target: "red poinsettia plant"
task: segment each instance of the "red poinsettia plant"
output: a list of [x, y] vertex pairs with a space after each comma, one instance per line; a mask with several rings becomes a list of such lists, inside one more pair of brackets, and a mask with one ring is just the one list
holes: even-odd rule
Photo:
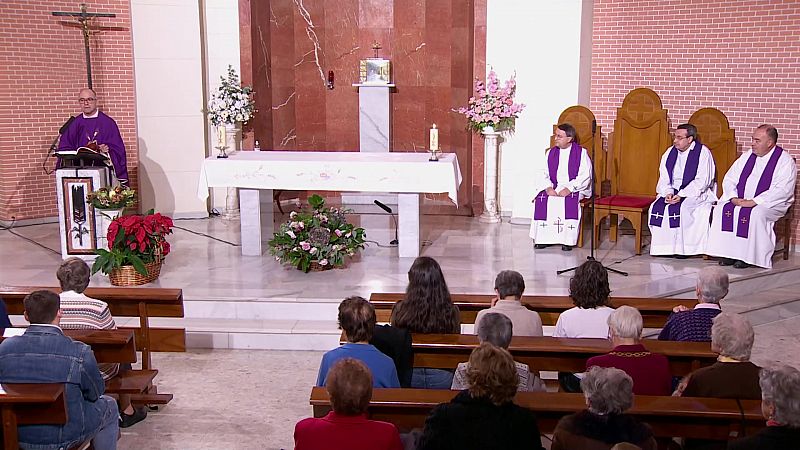
[[109, 274], [112, 269], [128, 265], [132, 265], [136, 271], [143, 275], [147, 275], [145, 264], [152, 263], [164, 258], [170, 251], [170, 246], [165, 237], [172, 233], [174, 224], [171, 218], [149, 210], [145, 215], [131, 215], [121, 216], [113, 220], [109, 226], [107, 237], [110, 249], [98, 249], [94, 252], [98, 255], [93, 265], [92, 274], [100, 271], [105, 274]]

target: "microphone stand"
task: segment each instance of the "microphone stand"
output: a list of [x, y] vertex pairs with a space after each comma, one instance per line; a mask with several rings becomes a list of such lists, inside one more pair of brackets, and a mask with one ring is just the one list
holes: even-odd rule
[[395, 239], [389, 242], [390, 245], [399, 245], [399, 241], [398, 224], [397, 220], [391, 208], [378, 200], [374, 200], [374, 204], [382, 209], [389, 214], [393, 221], [395, 226]]
[[[596, 261], [595, 254], [595, 232], [594, 228], [595, 216], [595, 205], [596, 193], [594, 192], [596, 175], [594, 165], [596, 153], [596, 120], [593, 120], [592, 125], [592, 146], [591, 159], [592, 163], [591, 178], [592, 194], [590, 199], [591, 209], [590, 217], [592, 226], [590, 242], [590, 254], [587, 258], [588, 261]], [[609, 267], [604, 265], [603, 267], [608, 271], [624, 276], [630, 275], [626, 272]], [[577, 266], [566, 269], [559, 270], [555, 273], [558, 275], [571, 271], [576, 270], [578, 266]], [[579, 232], [583, 232], [582, 228]]]

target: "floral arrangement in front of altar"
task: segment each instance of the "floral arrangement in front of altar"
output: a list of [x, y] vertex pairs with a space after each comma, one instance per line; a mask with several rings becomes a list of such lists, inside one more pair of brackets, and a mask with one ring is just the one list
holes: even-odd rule
[[248, 86], [242, 86], [239, 78], [232, 66], [229, 65], [227, 78], [223, 76], [220, 77], [221, 83], [217, 91], [211, 95], [207, 110], [209, 119], [214, 126], [225, 125], [232, 125], [238, 122], [244, 123], [249, 121], [253, 116], [256, 111], [255, 106], [252, 87]]
[[133, 206], [135, 199], [135, 190], [118, 185], [112, 188], [110, 187], [104, 187], [92, 192], [87, 195], [87, 202], [96, 209], [119, 209]]
[[109, 226], [107, 236], [110, 250], [100, 249], [95, 250], [97, 257], [92, 267], [92, 274], [99, 271], [105, 274], [110, 274], [113, 269], [131, 265], [140, 274], [147, 275], [146, 264], [159, 262], [170, 253], [171, 248], [165, 237], [172, 233], [173, 222], [170, 217], [155, 213], [152, 209], [143, 215], [133, 215], [121, 216], [113, 220]]
[[331, 208], [325, 207], [324, 199], [318, 195], [312, 195], [309, 199], [310, 209], [290, 213], [290, 220], [281, 225], [279, 230], [268, 244], [271, 252], [279, 262], [289, 264], [307, 273], [310, 269], [323, 270], [344, 265], [345, 257], [354, 255], [364, 248], [366, 234], [364, 228], [357, 228], [347, 222], [345, 214], [351, 211], [341, 208]]
[[490, 126], [497, 130], [507, 130], [514, 131], [515, 121], [526, 105], [514, 102], [516, 87], [515, 75], [505, 81], [502, 87], [495, 71], [491, 70], [488, 75], [486, 84], [479, 80], [475, 80], [475, 89], [476, 95], [470, 98], [467, 107], [460, 108], [454, 111], [465, 115], [468, 119], [468, 128], [478, 132], [483, 131], [485, 127]]

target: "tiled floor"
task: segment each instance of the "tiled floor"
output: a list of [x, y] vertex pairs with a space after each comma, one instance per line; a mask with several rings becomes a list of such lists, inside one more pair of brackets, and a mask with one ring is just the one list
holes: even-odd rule
[[[411, 258], [398, 259], [396, 249], [371, 244], [357, 260], [351, 261], [345, 269], [306, 274], [278, 265], [271, 256], [241, 257], [238, 247], [194, 233], [203, 233], [225, 241], [238, 242], [238, 223], [214, 219], [180, 221], [171, 242], [174, 251], [168, 258], [157, 286], [183, 288], [189, 324], [243, 331], [305, 332], [314, 337], [316, 322], [324, 322], [329, 328], [335, 324], [335, 306], [345, 296], [381, 291], [403, 291]], [[310, 414], [308, 398], [322, 353], [309, 351], [217, 350], [192, 349], [186, 353], [154, 354], [154, 366], [160, 369], [158, 389], [175, 394], [175, 400], [142, 423], [124, 431], [119, 447], [125, 449], [265, 449], [292, 448], [292, 432], [295, 421]], [[525, 226], [507, 224], [487, 225], [470, 218], [446, 216], [423, 216], [423, 238], [431, 242], [421, 252], [440, 261], [452, 292], [489, 293], [496, 273], [507, 268], [523, 272], [529, 293], [566, 294], [571, 273], [557, 276], [555, 271], [582, 263], [588, 254], [587, 248], [564, 253], [557, 247], [534, 252]], [[781, 361], [800, 367], [798, 328], [800, 311], [797, 277], [800, 260], [796, 255], [788, 261], [776, 260], [772, 271], [755, 268], [730, 272], [735, 282], [723, 308], [745, 313], [757, 328], [753, 359], [761, 365]], [[691, 296], [697, 270], [715, 262], [701, 259], [679, 260], [632, 255], [633, 236], [623, 236], [617, 245], [604, 241], [596, 255], [604, 264], [631, 273], [628, 277], [611, 274], [610, 282], [615, 295]], [[57, 285], [54, 273], [61, 256], [4, 231], [0, 231], [0, 285]], [[368, 237], [384, 244], [393, 237], [390, 221], [386, 216], [365, 215], [354, 218], [367, 227]], [[53, 223], [15, 229], [19, 233], [46, 247], [58, 249], [58, 228]], [[108, 285], [107, 278], [96, 274], [92, 286]], [[274, 348], [283, 348], [276, 339]]]

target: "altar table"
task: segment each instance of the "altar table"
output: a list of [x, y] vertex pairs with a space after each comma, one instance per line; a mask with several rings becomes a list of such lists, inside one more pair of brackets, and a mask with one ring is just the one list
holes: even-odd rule
[[[429, 153], [410, 153], [396, 152], [384, 153], [287, 151], [247, 151], [233, 153], [226, 159], [219, 159], [213, 156], [206, 159], [201, 169], [197, 195], [202, 201], [208, 197], [210, 187], [239, 187], [242, 251], [243, 255], [261, 255], [264, 243], [272, 237], [273, 211], [272, 189], [380, 192], [398, 193], [398, 209], [399, 257], [417, 257], [420, 249], [420, 196], [425, 193], [445, 193], [458, 206], [457, 192], [462, 179], [456, 154], [441, 154], [438, 162], [429, 162]], [[262, 226], [262, 221], [266, 223], [266, 233]]]

